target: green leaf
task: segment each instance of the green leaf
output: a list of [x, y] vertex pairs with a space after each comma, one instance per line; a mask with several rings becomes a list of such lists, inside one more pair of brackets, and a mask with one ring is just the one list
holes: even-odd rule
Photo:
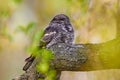
[[44, 32], [45, 31], [41, 29], [40, 31], [36, 32], [34, 38], [33, 36], [33, 41], [31, 46], [29, 47], [27, 51], [29, 52], [27, 53], [32, 53], [32, 55], [36, 56], [40, 54], [41, 53], [43, 49], [39, 47], [39, 43], [42, 37], [43, 37]]
[[39, 62], [41, 63], [37, 65], [37, 70], [41, 72], [42, 73], [47, 73], [49, 69], [49, 64], [46, 62]]
[[36, 25], [34, 22], [31, 22], [27, 25], [26, 30], [27, 33], [33, 30]]
[[10, 41], [14, 40], [13, 39], [12, 35], [10, 35], [9, 31], [8, 33], [8, 28], [7, 27], [3, 27], [1, 30], [0, 35], [1, 35], [6, 38]]
[[8, 10], [3, 10], [1, 11], [0, 12], [0, 16], [4, 18], [8, 17], [10, 13]]
[[17, 30], [20, 31], [25, 32], [26, 34], [26, 30], [25, 26], [20, 25]]
[[16, 31], [20, 31], [25, 33], [26, 34], [30, 33], [31, 32], [32, 32], [36, 25], [34, 22], [30, 22], [27, 26], [23, 26], [23, 25], [18, 26], [18, 29], [17, 27]]
[[50, 61], [53, 57], [54, 59], [52, 52], [52, 51], [45, 49], [43, 49], [42, 52], [42, 59], [48, 61]]
[[35, 33], [35, 37], [33, 39], [33, 43], [39, 43], [39, 42], [42, 38], [44, 34], [44, 30], [42, 28], [41, 30]]
[[14, 3], [18, 4], [22, 3], [23, 0], [13, 0]]
[[47, 73], [47, 77], [46, 80], [55, 80], [56, 72], [56, 71], [52, 69], [48, 71], [50, 72]]
[[85, 14], [88, 9], [89, 1], [90, 0], [79, 0], [81, 7], [82, 10]]

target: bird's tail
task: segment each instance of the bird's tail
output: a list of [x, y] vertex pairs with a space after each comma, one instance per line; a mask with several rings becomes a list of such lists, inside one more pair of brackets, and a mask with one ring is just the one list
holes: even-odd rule
[[35, 58], [34, 56], [31, 56], [25, 59], [26, 63], [23, 68], [24, 71], [28, 71], [27, 70], [31, 65]]

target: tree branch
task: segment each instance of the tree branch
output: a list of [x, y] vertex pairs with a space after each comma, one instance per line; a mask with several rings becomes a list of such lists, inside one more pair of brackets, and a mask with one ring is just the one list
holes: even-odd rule
[[[58, 71], [91, 71], [95, 70], [110, 69], [120, 69], [120, 63], [119, 59], [120, 53], [119, 55], [120, 49], [120, 38], [119, 38], [112, 40], [105, 43], [97, 44], [75, 44], [71, 45], [65, 44], [60, 43], [52, 46], [52, 47], [49, 49], [53, 51], [54, 56], [55, 56], [53, 60], [51, 60], [51, 67]], [[23, 75], [16, 79], [13, 80], [36, 80], [40, 77], [44, 77], [42, 78], [46, 77], [42, 75], [36, 71], [36, 66], [39, 61], [40, 63], [40, 57], [37, 57], [28, 71], [26, 71]]]

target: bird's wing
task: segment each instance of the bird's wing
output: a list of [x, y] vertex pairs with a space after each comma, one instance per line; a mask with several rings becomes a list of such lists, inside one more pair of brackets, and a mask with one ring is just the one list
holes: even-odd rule
[[[50, 27], [49, 27], [45, 29], [44, 35], [42, 39], [40, 40], [39, 47], [40, 48], [44, 47], [48, 44], [50, 44], [48, 43], [52, 40], [56, 33], [56, 31], [52, 31], [54, 30]], [[24, 72], [25, 70], [26, 72], [31, 65], [35, 58], [35, 56], [31, 55], [31, 56], [25, 59], [26, 63], [24, 67], [23, 68]]]

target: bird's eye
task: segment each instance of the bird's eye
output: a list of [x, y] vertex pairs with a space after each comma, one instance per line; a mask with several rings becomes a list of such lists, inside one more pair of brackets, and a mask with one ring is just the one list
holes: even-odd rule
[[60, 20], [64, 20], [64, 18], [60, 18], [62, 19], [58, 19]]
[[55, 17], [54, 20], [57, 20]]

